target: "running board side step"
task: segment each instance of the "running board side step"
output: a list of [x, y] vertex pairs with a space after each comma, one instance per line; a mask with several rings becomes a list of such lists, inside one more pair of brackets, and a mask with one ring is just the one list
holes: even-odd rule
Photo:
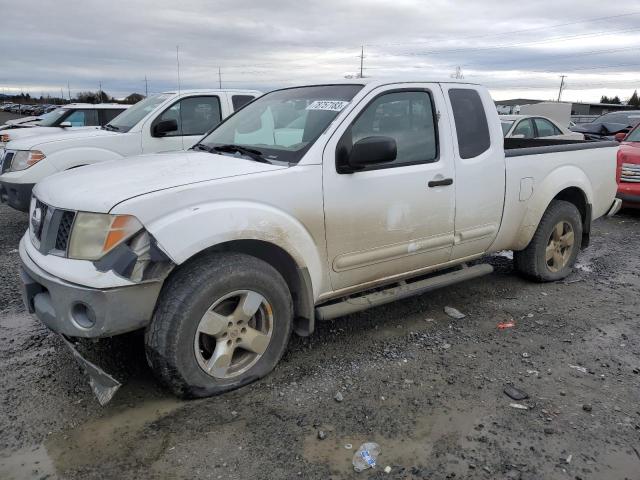
[[371, 308], [447, 286], [463, 281], [489, 274], [493, 272], [493, 267], [488, 264], [478, 264], [470, 267], [465, 266], [461, 269], [409, 283], [401, 282], [387, 288], [356, 297], [351, 297], [339, 302], [316, 307], [315, 314], [317, 320], [330, 320], [335, 318]]

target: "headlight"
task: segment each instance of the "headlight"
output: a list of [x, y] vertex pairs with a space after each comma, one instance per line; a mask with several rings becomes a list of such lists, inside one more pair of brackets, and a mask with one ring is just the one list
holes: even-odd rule
[[11, 134], [4, 134], [0, 133], [0, 147], [3, 147], [11, 140], [10, 135]]
[[74, 221], [68, 249], [68, 257], [74, 259], [97, 260], [139, 231], [143, 229], [142, 225], [135, 217], [128, 215], [115, 215], [78, 212]]
[[13, 157], [11, 164], [9, 167], [9, 171], [17, 171], [24, 170], [44, 159], [45, 155], [41, 151], [35, 150], [28, 151], [22, 150], [16, 152]]

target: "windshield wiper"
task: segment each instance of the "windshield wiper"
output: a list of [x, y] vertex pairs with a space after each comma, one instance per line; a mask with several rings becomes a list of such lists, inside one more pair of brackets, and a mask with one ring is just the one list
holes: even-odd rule
[[238, 145], [230, 144], [225, 145], [221, 145], [213, 147], [212, 150], [223, 152], [235, 153], [234, 152], [240, 153], [258, 162], [271, 164], [272, 162], [265, 158], [264, 158], [262, 153], [258, 150]]
[[191, 146], [191, 150], [201, 151], [205, 151], [211, 153], [212, 151], [212, 149], [203, 144], [198, 143], [192, 147]]
[[114, 131], [118, 132], [119, 130], [119, 128], [114, 126], [110, 124], [106, 124], [101, 128], [110, 131]]

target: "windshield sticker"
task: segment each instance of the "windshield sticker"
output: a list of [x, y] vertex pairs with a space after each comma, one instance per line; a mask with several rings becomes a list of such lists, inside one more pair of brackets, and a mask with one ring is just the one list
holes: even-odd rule
[[326, 100], [316, 100], [306, 107], [306, 110], [317, 110], [334, 111], [338, 112], [345, 108], [348, 105], [349, 101]]

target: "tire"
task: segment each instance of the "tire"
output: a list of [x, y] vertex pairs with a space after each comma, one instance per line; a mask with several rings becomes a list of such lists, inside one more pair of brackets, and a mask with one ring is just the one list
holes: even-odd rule
[[[285, 351], [292, 330], [293, 312], [291, 295], [283, 276], [269, 264], [252, 256], [237, 253], [221, 252], [197, 257], [182, 266], [165, 282], [152, 320], [145, 333], [145, 341], [147, 361], [160, 381], [179, 397], [192, 398], [212, 396], [244, 386], [266, 375], [273, 370]], [[260, 303], [252, 317], [246, 314]]]
[[[556, 281], [564, 278], [571, 273], [575, 261], [580, 250], [583, 230], [581, 216], [575, 205], [567, 201], [553, 200], [546, 210], [529, 245], [524, 250], [514, 252], [514, 267], [526, 277], [541, 282], [547, 282]], [[572, 243], [568, 251], [567, 247], [569, 230], [572, 232]], [[562, 230], [556, 230], [558, 225], [562, 225]]]

